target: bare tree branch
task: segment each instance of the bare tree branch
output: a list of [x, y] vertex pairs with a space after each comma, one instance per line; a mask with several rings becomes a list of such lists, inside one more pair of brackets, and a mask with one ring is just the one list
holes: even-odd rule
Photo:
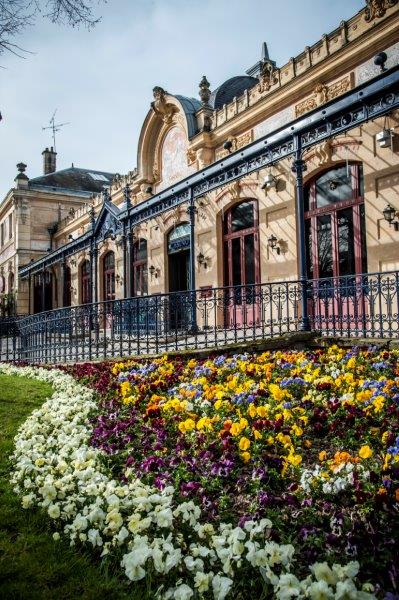
[[[94, 16], [92, 4], [94, 0], [0, 0], [0, 55], [4, 52], [10, 52], [21, 58], [28, 52], [14, 42], [14, 38], [20, 35], [26, 27], [32, 26], [40, 15], [54, 23], [65, 24], [74, 27], [84, 26], [90, 29], [96, 25], [100, 19]], [[97, 0], [97, 3], [107, 1], [105, 0]]]

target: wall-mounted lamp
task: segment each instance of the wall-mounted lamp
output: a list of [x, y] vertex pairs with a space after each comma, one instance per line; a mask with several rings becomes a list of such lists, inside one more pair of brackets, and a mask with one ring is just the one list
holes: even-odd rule
[[232, 141], [228, 139], [228, 140], [225, 141], [222, 147], [230, 153], [232, 149], [233, 145]]
[[198, 256], [197, 254], [197, 259], [200, 266], [203, 266], [204, 269], [207, 269], [207, 260], [203, 253], [201, 252], [199, 252]]
[[383, 128], [380, 132], [376, 134], [376, 141], [379, 145], [380, 148], [392, 148], [394, 131], [392, 127], [390, 127], [390, 121], [388, 115], [384, 119], [384, 123]]
[[70, 234], [69, 233], [68, 238], [70, 241], [74, 240], [73, 236], [74, 235]]
[[399, 231], [399, 222], [397, 219], [395, 222], [395, 217], [397, 217], [398, 213], [395, 208], [389, 204], [384, 208], [383, 213], [384, 218], [389, 224], [389, 226], [393, 226], [395, 230], [395, 231]]
[[152, 194], [153, 190], [152, 186], [148, 186], [145, 190], [145, 193], [150, 194]]
[[272, 173], [270, 170], [266, 175], [264, 179], [264, 181], [261, 187], [261, 189], [266, 190], [272, 189], [272, 188], [276, 189], [277, 188], [278, 180]]
[[71, 260], [70, 258], [70, 264], [71, 266], [76, 267], [77, 261], [76, 263], [76, 259], [72, 258]]
[[118, 285], [122, 285], [123, 283], [123, 279], [119, 274], [118, 272], [115, 276], [115, 280]]
[[279, 243], [277, 238], [273, 233], [267, 240], [269, 248], [276, 251], [279, 256], [281, 252], [281, 251]]
[[381, 72], [382, 72], [386, 71], [385, 62], [386, 64], [387, 58], [388, 58], [386, 53], [384, 52], [379, 52], [374, 58], [374, 63], [375, 65], [380, 67]]
[[153, 277], [158, 278], [159, 273], [159, 269], [157, 268], [153, 265], [152, 264], [149, 268], [149, 272], [152, 280]]

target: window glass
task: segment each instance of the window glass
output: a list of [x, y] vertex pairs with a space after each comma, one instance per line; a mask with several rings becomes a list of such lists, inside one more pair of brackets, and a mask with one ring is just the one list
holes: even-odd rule
[[246, 284], [251, 284], [255, 283], [255, 267], [254, 244], [254, 235], [250, 234], [245, 236], [244, 240], [245, 262], [245, 280]]
[[237, 285], [241, 285], [242, 281], [241, 274], [241, 238], [234, 238], [232, 241], [232, 271], [233, 279], [232, 284], [233, 286]]
[[315, 182], [316, 190], [316, 207], [320, 208], [351, 199], [353, 196], [351, 167], [346, 165], [333, 169], [332, 169], [320, 176]]
[[247, 202], [244, 202], [238, 205], [231, 209], [231, 232], [239, 231], [245, 229], [254, 227], [254, 203], [251, 201]]
[[340, 276], [350, 275], [355, 273], [354, 237], [353, 224], [353, 208], [349, 208], [337, 212], [338, 241], [338, 251], [339, 273]]
[[333, 277], [333, 255], [332, 248], [331, 225], [331, 215], [324, 215], [317, 218], [318, 246], [319, 276], [320, 278]]
[[110, 252], [105, 256], [104, 261], [104, 270], [106, 270], [113, 269], [115, 265], [115, 260], [114, 253], [112, 252]]

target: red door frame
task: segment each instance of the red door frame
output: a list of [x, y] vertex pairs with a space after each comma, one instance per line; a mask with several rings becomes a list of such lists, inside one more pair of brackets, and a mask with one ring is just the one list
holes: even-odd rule
[[[364, 203], [364, 198], [361, 194], [362, 165], [358, 163], [349, 164], [352, 187], [352, 197], [346, 200], [320, 208], [316, 207], [316, 180], [330, 171], [345, 165], [337, 164], [333, 168], [320, 173], [305, 185], [309, 190], [309, 210], [305, 212], [305, 220], [310, 223], [312, 264], [313, 268], [312, 279], [319, 280], [318, 229], [318, 216], [329, 215], [331, 219], [332, 263], [333, 274], [331, 280], [332, 284], [329, 295], [322, 290], [322, 301], [317, 294], [317, 289], [314, 290], [313, 298], [310, 302], [310, 315], [319, 321], [320, 326], [326, 325], [330, 328], [341, 327], [346, 323], [347, 328], [359, 329], [363, 317], [366, 310], [366, 304], [362, 288], [362, 282], [356, 276], [363, 273], [363, 259], [362, 236], [361, 215], [361, 207]], [[338, 214], [341, 209], [352, 208], [353, 222], [353, 241], [355, 272], [349, 275], [347, 279], [339, 280], [339, 257]], [[353, 283], [349, 279], [351, 275], [355, 276]], [[341, 288], [345, 296], [344, 300], [340, 291]], [[348, 290], [353, 290], [350, 298]], [[331, 322], [336, 318], [338, 323]]]
[[[232, 240], [240, 238], [240, 262], [241, 286], [248, 285], [246, 281], [245, 262], [245, 238], [250, 235], [253, 235], [254, 243], [254, 282], [250, 285], [256, 285], [260, 283], [260, 261], [259, 238], [259, 218], [258, 201], [255, 199], [245, 199], [230, 207], [222, 220], [223, 244], [224, 286], [229, 288], [233, 287], [233, 271], [232, 248]], [[236, 326], [248, 325], [252, 325], [260, 320], [260, 314], [259, 305], [256, 301], [248, 303], [246, 300], [246, 294], [245, 287], [241, 287], [242, 292], [239, 294], [241, 303], [239, 305], [235, 300], [235, 294], [228, 292], [229, 296], [229, 304], [226, 316], [228, 324]], [[232, 225], [232, 212], [240, 205], [251, 202], [253, 207], [254, 226], [234, 232], [231, 231]], [[227, 270], [226, 267], [226, 257], [225, 250], [227, 244]], [[256, 296], [255, 292], [256, 288], [253, 288], [254, 292], [251, 296]]]
[[109, 251], [103, 258], [103, 295], [105, 301], [111, 301], [115, 299], [115, 255], [113, 251]]
[[[142, 239], [138, 239], [133, 246], [133, 259], [132, 263], [133, 281], [133, 291], [132, 289], [133, 296], [138, 296], [138, 292], [141, 291], [140, 295], [144, 295], [148, 294], [148, 284], [145, 280], [147, 273], [147, 244], [146, 240]], [[146, 251], [146, 259], [137, 259], [137, 256], [140, 244], [145, 243]], [[146, 290], [145, 294], [143, 292], [144, 285], [145, 283]]]
[[83, 305], [91, 301], [90, 284], [90, 261], [86, 259], [82, 264], [80, 268], [81, 278], [81, 301]]

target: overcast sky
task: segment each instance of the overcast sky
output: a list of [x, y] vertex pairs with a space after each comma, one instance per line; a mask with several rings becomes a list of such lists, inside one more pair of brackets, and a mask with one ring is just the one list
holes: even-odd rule
[[0, 123], [0, 200], [13, 184], [17, 163], [23, 161], [28, 165], [27, 174], [31, 178], [42, 174], [42, 149], [52, 144], [51, 132], [42, 130], [57, 108], [56, 122], [70, 122], [59, 133], [57, 139], [57, 169], [66, 168], [73, 162], [75, 166], [125, 174], [136, 166], [137, 143], [141, 127], [152, 99], [152, 88], [158, 84], [171, 93], [198, 97], [198, 83], [205, 73], [213, 89], [230, 77], [242, 74], [260, 58], [261, 42], [267, 41], [271, 58], [281, 65], [336, 27], [364, 6], [363, 0], [109, 0], [96, 9], [102, 20], [92, 31], [78, 30], [57, 26], [42, 20], [24, 32], [17, 42], [32, 53], [24, 60], [5, 54], [0, 59], [0, 109], [4, 118]]

